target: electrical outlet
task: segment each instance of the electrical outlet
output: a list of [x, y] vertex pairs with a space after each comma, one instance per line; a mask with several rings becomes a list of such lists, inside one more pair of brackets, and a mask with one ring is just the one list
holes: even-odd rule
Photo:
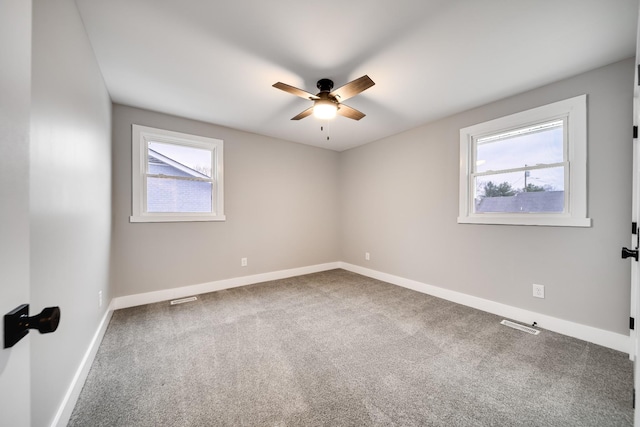
[[369, 252], [365, 252], [365, 260], [369, 261], [370, 259], [370, 254]]
[[544, 293], [545, 295], [544, 285], [534, 284], [533, 285], [533, 296], [539, 298], [545, 298]]
[[103, 304], [103, 297], [101, 289], [98, 293], [99, 303], [99, 308], [101, 308]]
[[247, 258], [241, 258], [241, 265], [242, 267], [246, 267], [248, 265], [248, 261]]

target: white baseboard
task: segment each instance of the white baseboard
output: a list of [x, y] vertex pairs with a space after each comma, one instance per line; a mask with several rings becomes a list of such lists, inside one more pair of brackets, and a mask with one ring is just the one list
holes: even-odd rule
[[629, 354], [631, 349], [631, 341], [629, 336], [620, 334], [530, 311], [485, 299], [423, 283], [344, 262], [339, 262], [340, 268], [356, 273], [417, 291], [514, 320], [527, 324], [531, 324], [535, 321], [539, 327], [545, 329]]
[[333, 262], [331, 263], [321, 264], [310, 266], [272, 272], [239, 277], [170, 289], [145, 293], [137, 294], [114, 298], [113, 303], [115, 309], [119, 309], [153, 303], [179, 298], [243, 286], [269, 281], [276, 280], [340, 268], [340, 262]]
[[531, 324], [535, 321], [539, 327], [548, 330], [630, 354], [631, 346], [630, 336], [620, 334], [538, 313], [435, 286], [343, 262], [334, 262], [310, 266], [240, 277], [170, 289], [114, 298], [112, 304], [113, 310], [153, 303], [253, 284], [339, 268], [444, 299], [524, 323]]
[[75, 374], [50, 427], [63, 427], [67, 425], [94, 360], [101, 342], [113, 313], [113, 304], [110, 304], [103, 317]]

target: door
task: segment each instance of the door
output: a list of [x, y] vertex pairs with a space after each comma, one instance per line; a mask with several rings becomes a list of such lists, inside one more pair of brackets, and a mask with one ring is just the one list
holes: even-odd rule
[[[639, 116], [640, 112], [639, 108], [640, 96], [640, 83], [637, 64], [640, 59], [638, 53], [639, 47], [637, 42], [636, 62], [634, 84], [633, 109], [633, 119], [634, 131], [633, 146], [632, 187], [632, 228], [631, 251], [625, 254], [625, 248], [623, 248], [623, 257], [632, 257], [635, 255], [635, 261], [631, 263], [631, 300], [630, 315], [634, 323], [636, 319], [640, 320], [638, 316], [638, 308], [640, 308], [640, 298], [639, 285], [640, 285], [638, 257], [637, 253], [631, 253], [639, 250], [638, 246], [640, 242], [640, 229], [638, 229], [638, 222], [640, 210], [640, 163], [638, 157], [640, 154], [640, 150], [637, 130], [640, 123]], [[640, 376], [638, 370], [640, 367], [638, 360], [640, 345], [638, 338], [637, 328], [634, 324], [630, 332], [630, 338], [631, 344], [630, 353], [630, 357], [634, 362], [634, 408], [635, 406], [635, 396], [636, 390], [640, 390]], [[640, 427], [640, 411], [636, 410], [634, 413], [634, 426]], [[638, 36], [638, 41], [640, 41], [640, 32]]]
[[[0, 89], [0, 168], [0, 316], [29, 301], [29, 153], [31, 55], [31, 1], [19, 0], [0, 0]], [[1, 326], [0, 331], [0, 426], [30, 426], [30, 344], [28, 336], [11, 348], [4, 350], [4, 320], [0, 317]]]
[[[640, 226], [640, 182], [640, 140], [637, 134], [637, 130], [640, 125], [640, 76], [638, 72], [638, 64], [640, 64], [640, 24], [639, 29], [636, 46], [636, 60], [633, 105], [633, 113], [634, 135], [633, 145], [632, 206], [632, 220], [636, 225], [634, 228], [635, 233], [632, 237], [632, 246], [636, 251], [640, 250]], [[640, 390], [640, 366], [639, 362], [640, 348], [640, 342], [638, 332], [638, 326], [634, 325], [634, 329], [631, 330], [631, 346], [630, 355], [634, 362], [634, 407], [636, 408], [634, 412], [634, 426], [640, 427], [640, 409], [637, 405], [635, 395], [637, 390]], [[640, 269], [636, 253], [635, 261], [631, 263], [631, 316], [636, 320], [640, 320], [638, 315], [640, 307]]]

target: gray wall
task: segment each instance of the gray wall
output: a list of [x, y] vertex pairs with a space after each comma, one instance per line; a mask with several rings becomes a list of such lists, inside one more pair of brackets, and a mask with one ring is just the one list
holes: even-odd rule
[[30, 194], [31, 268], [31, 311], [37, 314], [44, 306], [60, 305], [62, 312], [59, 330], [51, 335], [32, 334], [32, 426], [50, 425], [107, 307], [98, 307], [98, 292], [102, 290], [104, 301], [109, 301], [109, 255], [111, 228], [111, 102], [73, 0], [33, 2], [32, 103]]
[[[631, 116], [633, 60], [627, 60], [433, 123], [342, 153], [338, 153], [120, 105], [114, 106], [114, 200], [113, 279], [116, 297], [339, 260], [505, 304], [626, 335], [629, 311], [630, 275], [628, 261], [620, 260], [620, 247], [628, 243], [631, 206]], [[458, 203], [459, 128], [584, 93], [588, 94], [589, 158], [588, 208], [593, 228], [457, 225]], [[225, 139], [225, 222], [132, 224], [127, 220], [131, 212], [131, 127], [132, 123]], [[547, 297], [543, 300], [531, 297], [531, 283], [545, 284]], [[249, 267], [240, 267], [240, 257], [249, 257]], [[364, 261], [364, 251], [371, 252], [371, 261]]]
[[[208, 124], [115, 104], [113, 111], [113, 192], [113, 280], [116, 296], [121, 296], [160, 290], [236, 277], [339, 261], [338, 199], [338, 153]], [[224, 193], [226, 222], [158, 223], [130, 223], [131, 207], [131, 124], [136, 124], [216, 138], [224, 140]], [[248, 257], [248, 267], [240, 267], [241, 257]]]
[[[554, 84], [440, 120], [376, 142], [341, 153], [340, 166], [342, 243], [342, 260], [351, 263], [432, 285], [618, 333], [627, 334], [630, 300], [630, 263], [620, 259], [620, 248], [629, 243], [631, 214], [632, 97], [634, 68], [634, 60], [626, 60]], [[588, 93], [588, 213], [594, 222], [592, 228], [568, 228], [458, 224], [459, 128], [578, 95]], [[532, 283], [546, 285], [546, 299], [532, 298]], [[364, 261], [364, 251], [371, 252], [371, 261]]]

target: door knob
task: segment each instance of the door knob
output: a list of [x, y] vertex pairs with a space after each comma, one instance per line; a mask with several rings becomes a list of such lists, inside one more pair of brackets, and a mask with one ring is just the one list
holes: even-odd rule
[[55, 331], [58, 327], [60, 320], [60, 307], [48, 307], [44, 309], [37, 315], [29, 317], [29, 304], [23, 304], [10, 312], [4, 315], [4, 348], [8, 348], [14, 345], [28, 333], [29, 329], [36, 329], [41, 333], [50, 333]]

